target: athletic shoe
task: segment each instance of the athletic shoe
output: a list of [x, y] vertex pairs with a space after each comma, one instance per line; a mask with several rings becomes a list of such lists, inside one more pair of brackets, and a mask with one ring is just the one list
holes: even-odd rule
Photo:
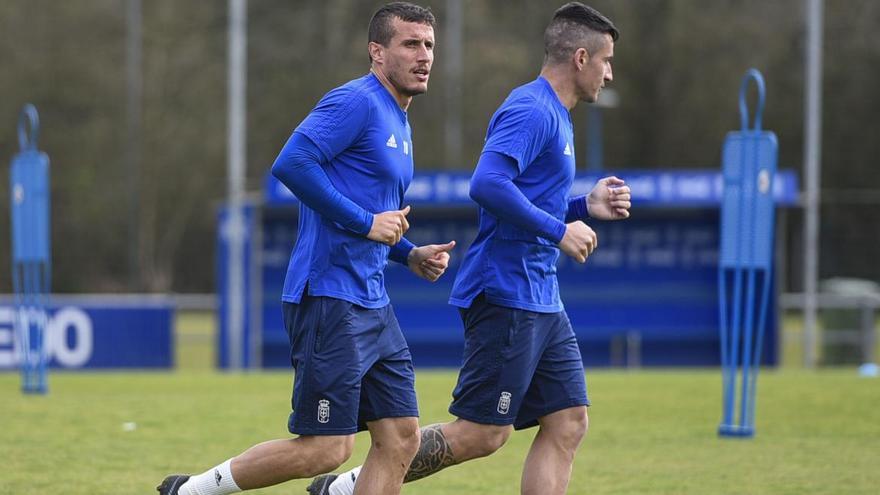
[[178, 495], [178, 489], [191, 477], [188, 475], [168, 475], [156, 489], [160, 495]]
[[337, 474], [326, 474], [315, 477], [306, 490], [309, 495], [329, 495], [329, 487], [338, 476]]

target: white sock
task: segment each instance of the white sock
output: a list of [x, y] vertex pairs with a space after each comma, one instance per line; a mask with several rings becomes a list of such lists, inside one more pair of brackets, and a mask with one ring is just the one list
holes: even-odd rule
[[179, 495], [226, 495], [239, 492], [241, 491], [233, 479], [230, 468], [231, 458], [223, 463], [199, 475], [193, 476], [185, 483], [181, 486], [178, 492]]
[[329, 495], [352, 495], [354, 491], [355, 482], [361, 471], [361, 465], [351, 470], [341, 474], [332, 483], [329, 488]]

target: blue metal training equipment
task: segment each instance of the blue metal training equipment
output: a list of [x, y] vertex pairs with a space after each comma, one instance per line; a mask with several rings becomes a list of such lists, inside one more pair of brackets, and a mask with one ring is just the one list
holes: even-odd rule
[[46, 366], [47, 362], [46, 333], [48, 322], [46, 303], [50, 289], [49, 208], [49, 157], [37, 149], [39, 118], [36, 108], [28, 103], [22, 110], [18, 125], [20, 151], [13, 159], [10, 172], [11, 184], [12, 271], [15, 313], [15, 332], [22, 375], [22, 392], [45, 394], [47, 390]]
[[[718, 430], [720, 437], [750, 437], [754, 436], [755, 398], [756, 382], [762, 355], [762, 344], [767, 318], [769, 297], [771, 288], [774, 245], [774, 208], [773, 189], [777, 165], [778, 145], [775, 133], [760, 130], [765, 96], [764, 80], [759, 70], [749, 69], [742, 81], [739, 97], [742, 130], [728, 133], [724, 144], [722, 158], [724, 188], [721, 209], [721, 247], [719, 267], [719, 302], [721, 359], [723, 383], [723, 418]], [[753, 128], [749, 128], [746, 95], [750, 79], [756, 82], [758, 97]]]

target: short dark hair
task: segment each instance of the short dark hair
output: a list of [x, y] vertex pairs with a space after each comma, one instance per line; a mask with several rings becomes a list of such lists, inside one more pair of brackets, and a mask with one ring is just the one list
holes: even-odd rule
[[579, 2], [569, 2], [555, 11], [553, 18], [544, 33], [545, 57], [545, 63], [556, 63], [561, 62], [568, 58], [575, 49], [585, 47], [591, 54], [598, 50], [602, 41], [596, 34], [604, 35], [609, 34], [615, 43], [619, 37], [619, 31], [609, 19], [594, 9]]
[[383, 6], [375, 12], [369, 24], [368, 37], [368, 41], [377, 43], [386, 47], [395, 34], [392, 24], [392, 18], [398, 18], [405, 22], [413, 22], [425, 24], [435, 27], [436, 21], [434, 15], [429, 8], [423, 7], [407, 2], [392, 2]]

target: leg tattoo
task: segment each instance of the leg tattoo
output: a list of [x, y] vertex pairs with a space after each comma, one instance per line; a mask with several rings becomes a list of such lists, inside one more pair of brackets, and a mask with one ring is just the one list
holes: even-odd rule
[[421, 428], [421, 443], [418, 451], [405, 477], [404, 482], [414, 481], [435, 473], [456, 463], [451, 448], [442, 431], [440, 423]]

